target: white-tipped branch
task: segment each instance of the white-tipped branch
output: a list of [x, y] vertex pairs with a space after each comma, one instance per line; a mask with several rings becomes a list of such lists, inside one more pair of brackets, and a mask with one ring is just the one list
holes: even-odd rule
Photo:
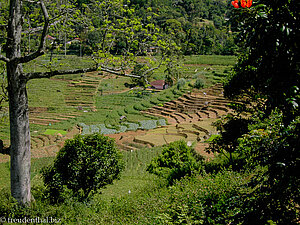
[[135, 78], [141, 78], [141, 76], [133, 74], [128, 74], [120, 72], [115, 72], [117, 71], [111, 70], [103, 67], [102, 66], [100, 70], [106, 72], [120, 76], [130, 77]]

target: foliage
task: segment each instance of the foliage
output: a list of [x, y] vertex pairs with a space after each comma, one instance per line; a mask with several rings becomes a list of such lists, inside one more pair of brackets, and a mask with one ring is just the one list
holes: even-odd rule
[[55, 160], [53, 165], [44, 168], [42, 172], [44, 182], [49, 192], [49, 197], [56, 201], [57, 200], [62, 200], [63, 195], [64, 185], [73, 196], [77, 197], [81, 200], [83, 200], [98, 189], [112, 183], [115, 179], [119, 178], [121, 170], [123, 168], [119, 151], [116, 148], [113, 140], [98, 134], [84, 136], [78, 135], [73, 139], [67, 140], [63, 148], [59, 152]]
[[285, 113], [285, 119], [289, 121], [293, 120], [294, 116], [299, 113], [299, 108], [298, 104], [299, 100], [299, 45], [296, 44], [299, 38], [299, 5], [296, 0], [286, 1], [276, 0], [271, 2], [267, 0], [260, 0], [249, 9], [238, 11], [234, 19], [239, 23], [241, 46], [245, 45], [244, 52], [241, 56], [234, 70], [234, 72], [225, 86], [225, 95], [231, 97], [241, 94], [246, 93], [252, 96], [253, 100], [260, 96], [265, 96], [267, 99], [266, 105], [269, 112], [276, 107], [281, 108]]
[[177, 86], [176, 86], [178, 90], [182, 90], [184, 87], [186, 83], [185, 79], [184, 78], [180, 78], [177, 82]]
[[299, 151], [300, 141], [300, 120], [299, 116], [289, 124], [285, 126], [283, 120], [283, 113], [278, 110], [271, 112], [269, 117], [262, 119], [258, 117], [255, 124], [249, 126], [249, 132], [238, 139], [239, 144], [237, 151], [241, 152], [246, 160], [245, 168], [252, 169], [256, 167], [265, 168], [253, 178], [252, 185], [255, 186], [255, 191], [251, 196], [251, 200], [248, 205], [250, 209], [246, 215], [251, 219], [252, 223], [266, 223], [267, 219], [271, 219], [278, 224], [283, 224], [296, 223], [297, 219], [297, 205], [300, 199], [299, 192], [300, 178], [297, 172], [300, 168], [300, 156]]
[[[0, 64], [0, 113], [2, 109], [5, 102], [6, 103], [8, 100], [8, 93], [6, 89], [7, 85], [7, 79], [4, 65], [1, 61]], [[0, 119], [2, 119], [1, 116]]]
[[157, 175], [164, 178], [168, 181], [169, 185], [173, 184], [175, 180], [178, 180], [185, 176], [191, 176], [197, 173], [199, 173], [202, 167], [201, 162], [203, 158], [195, 152], [193, 148], [188, 146], [184, 140], [173, 142], [163, 148], [161, 155], [153, 159], [147, 168], [149, 172]]
[[219, 124], [223, 129], [220, 136], [214, 138], [209, 147], [210, 151], [221, 153], [213, 162], [207, 163], [206, 167], [207, 171], [216, 172], [222, 169], [222, 167], [228, 167], [228, 162], [236, 169], [247, 171], [253, 171], [249, 184], [254, 190], [241, 198], [241, 202], [246, 202], [242, 208], [243, 213], [239, 217], [239, 221], [244, 221], [248, 224], [266, 224], [268, 220], [273, 221], [277, 224], [294, 224], [299, 213], [295, 207], [299, 202], [299, 192], [298, 187], [300, 183], [299, 176], [296, 171], [298, 171], [300, 166], [299, 144], [299, 128], [300, 121], [298, 116], [289, 124], [284, 124], [284, 116], [282, 112], [277, 109], [268, 116], [261, 112], [252, 116], [251, 120], [243, 122], [236, 118], [230, 118], [225, 124], [221, 123]]
[[[299, 209], [297, 209], [299, 202], [299, 175], [295, 173], [299, 168], [299, 57], [299, 45], [297, 45], [299, 33], [299, 5], [294, 0], [288, 1], [275, 0], [275, 1], [260, 0], [249, 9], [238, 11], [234, 21], [239, 22], [240, 36], [240, 44], [245, 45], [244, 52], [225, 86], [225, 95], [233, 98], [237, 96], [252, 103], [262, 106], [259, 113], [252, 115], [251, 122], [248, 127], [248, 132], [236, 139], [235, 151], [242, 157], [246, 168], [252, 170], [259, 170], [251, 180], [250, 184], [254, 186], [254, 191], [245, 198], [244, 212], [243, 220], [250, 224], [265, 224], [269, 222], [277, 224], [296, 224], [299, 217]], [[248, 107], [239, 107], [240, 113]]]
[[240, 167], [242, 162], [239, 162], [242, 156], [236, 158], [235, 153], [240, 154], [236, 150], [238, 143], [237, 139], [248, 131], [248, 126], [249, 120], [241, 117], [242, 116], [236, 116], [229, 114], [213, 124], [221, 134], [215, 137], [214, 137], [210, 143], [209, 147], [207, 149], [208, 152], [218, 153], [224, 155], [228, 160], [230, 165], [236, 169]]
[[239, 221], [235, 217], [241, 213], [241, 202], [240, 197], [249, 190], [246, 185], [247, 181], [244, 174], [230, 171], [222, 171], [214, 175], [207, 174], [191, 179], [185, 178], [176, 183], [170, 190], [170, 199], [168, 203], [169, 205], [166, 211], [159, 216], [162, 224], [239, 224]]
[[194, 88], [201, 89], [205, 86], [204, 80], [200, 78], [197, 78], [194, 85]]

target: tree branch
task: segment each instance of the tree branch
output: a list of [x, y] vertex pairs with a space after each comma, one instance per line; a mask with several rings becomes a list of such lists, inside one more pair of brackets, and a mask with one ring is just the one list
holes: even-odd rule
[[102, 66], [100, 70], [106, 72], [120, 76], [130, 77], [137, 78], [141, 78], [141, 76], [133, 74], [120, 73], [103, 67]]
[[25, 63], [31, 61], [40, 56], [44, 54], [44, 51], [46, 42], [46, 38], [49, 26], [49, 17], [46, 6], [45, 5], [43, 0], [40, 0], [39, 2], [44, 18], [44, 24], [39, 47], [37, 51], [33, 52], [33, 53], [20, 58], [19, 61], [21, 63]]
[[[43, 30], [44, 26], [39, 26], [41, 27], [30, 28], [32, 29], [22, 31], [22, 33], [27, 34], [32, 34], [40, 31]], [[49, 24], [49, 26], [53, 26], [61, 22], [61, 20], [58, 20], [54, 21], [55, 22]], [[50, 21], [54, 20], [52, 19], [50, 20], [48, 21]]]
[[0, 55], [0, 61], [9, 62], [11, 60], [6, 57], [2, 55]]
[[164, 57], [163, 57], [161, 61], [157, 67], [153, 67], [145, 71], [142, 75], [143, 76], [144, 76], [148, 73], [159, 68], [161, 65], [163, 61]]
[[[24, 75], [27, 80], [43, 78], [50, 78], [57, 75], [61, 75], [74, 74], [90, 72], [96, 71], [98, 70], [98, 66], [94, 66], [96, 67], [82, 69], [68, 70], [60, 70], [45, 72], [38, 72], [28, 73], [24, 74]], [[141, 78], [141, 76], [135, 75], [133, 74], [119, 73], [115, 71], [106, 68], [102, 68], [101, 66], [100, 70], [106, 72], [120, 76], [130, 77], [137, 78]]]
[[97, 67], [93, 67], [91, 68], [78, 69], [72, 70], [59, 70], [44, 72], [38, 72], [28, 73], [24, 74], [27, 80], [42, 78], [50, 78], [57, 75], [61, 75], [74, 74], [90, 72], [97, 71]]

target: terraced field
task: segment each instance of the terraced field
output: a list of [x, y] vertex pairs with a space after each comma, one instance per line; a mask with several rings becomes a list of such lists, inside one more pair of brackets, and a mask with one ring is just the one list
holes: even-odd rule
[[[30, 115], [30, 124], [36, 124], [46, 126], [52, 125], [56, 123], [74, 118], [82, 114], [85, 110], [94, 111], [95, 109], [95, 101], [94, 97], [98, 89], [102, 77], [99, 77], [98, 72], [91, 72], [81, 76], [81, 80], [62, 80], [55, 78], [61, 82], [67, 82], [67, 87], [63, 94], [64, 101], [66, 110], [60, 113], [55, 113], [50, 110], [49, 111], [49, 107], [30, 107], [29, 111]], [[52, 111], [57, 111], [56, 109]]]
[[155, 116], [165, 117], [170, 124], [185, 123], [190, 123], [202, 120], [205, 118], [212, 118], [216, 119], [225, 114], [229, 113], [229, 108], [226, 106], [231, 102], [223, 97], [223, 89], [221, 84], [217, 84], [209, 88], [191, 92], [186, 94], [179, 98], [175, 100], [166, 103], [162, 106], [156, 106], [143, 112], [144, 113]]
[[[106, 135], [115, 139], [119, 148], [123, 150], [131, 151], [146, 147], [160, 146], [178, 140], [183, 139], [190, 144], [194, 143], [197, 149], [200, 153], [205, 155], [204, 149], [207, 145], [204, 141], [213, 134], [217, 134], [212, 124], [217, 118], [230, 112], [230, 109], [226, 105], [231, 102], [223, 97], [223, 88], [219, 83], [211, 87], [200, 90], [194, 90], [185, 94], [177, 99], [164, 103], [163, 106], [155, 106], [141, 112], [145, 114], [157, 117], [164, 118], [168, 121], [168, 125], [163, 125], [151, 130], [140, 130]], [[71, 119], [81, 115], [85, 109], [93, 110], [95, 99], [89, 94], [80, 96], [93, 90], [95, 96], [100, 82], [95, 78], [92, 82], [88, 79], [96, 75], [91, 74], [87, 74], [83, 80], [79, 83], [70, 81], [71, 85], [69, 85], [69, 93], [73, 92], [71, 101], [71, 97], [65, 96], [66, 103], [73, 107], [77, 106], [78, 110], [74, 112], [56, 113], [49, 112], [48, 108], [44, 107], [34, 107], [30, 108], [30, 123], [51, 127], [52, 124]], [[82, 132], [79, 127], [75, 127], [66, 134], [57, 133], [53, 134], [43, 134], [35, 135], [34, 131], [31, 139], [32, 153], [32, 158], [55, 156], [56, 154], [63, 145], [65, 140], [73, 137], [74, 135]], [[86, 105], [84, 99], [90, 98], [90, 103]], [[2, 161], [6, 161], [9, 159], [5, 156]], [[82, 91], [77, 91], [79, 87]]]
[[[163, 117], [168, 121], [169, 125], [161, 126], [155, 129], [147, 130], [128, 131], [126, 132], [114, 134], [106, 134], [115, 139], [117, 144], [120, 149], [130, 151], [137, 150], [141, 148], [159, 146], [178, 140], [183, 139], [190, 144], [195, 143], [197, 149], [201, 154], [205, 154], [204, 150], [207, 145], [204, 141], [212, 135], [217, 133], [216, 129], [211, 124], [221, 116], [230, 113], [230, 109], [226, 105], [231, 102], [223, 97], [222, 88], [221, 84], [218, 84], [206, 89], [198, 90], [186, 94], [176, 100], [165, 103], [162, 107], [158, 106], [155, 106], [143, 112], [154, 116]], [[42, 155], [46, 156], [55, 155], [57, 151], [61, 148], [65, 140], [71, 137], [75, 134], [83, 132], [78, 128], [73, 128], [73, 130], [65, 136], [60, 134], [52, 135], [39, 135], [32, 138], [33, 157], [39, 157]]]
[[227, 104], [231, 102], [223, 97], [223, 90], [222, 85], [218, 84], [209, 88], [200, 90], [195, 90], [192, 92], [184, 95], [176, 100], [167, 102], [162, 106], [155, 106], [143, 112], [143, 113], [165, 118], [169, 123], [169, 125], [159, 127], [155, 129], [147, 131], [140, 131], [128, 133], [124, 133], [109, 135], [108, 136], [115, 138], [118, 146], [124, 150], [136, 150], [142, 147], [149, 147], [160, 146], [178, 140], [183, 139], [190, 144], [194, 143], [196, 150], [208, 157], [212, 157], [205, 153], [204, 149], [208, 146], [204, 141], [212, 135], [217, 133], [216, 129], [212, 125], [212, 123], [222, 116], [231, 112], [227, 105]]
[[[180, 139], [184, 139], [188, 142], [197, 142], [196, 149], [204, 149], [205, 145], [203, 141], [211, 134], [216, 132], [210, 123], [230, 111], [226, 105], [230, 102], [223, 97], [222, 85], [218, 84], [206, 89], [189, 91], [190, 87], [184, 89], [184, 91], [171, 88], [157, 94], [151, 92], [149, 96], [139, 96], [140, 90], [132, 90], [128, 92], [129, 88], [125, 84], [130, 82], [130, 78], [117, 77], [103, 73], [100, 77], [97, 71], [85, 74], [60, 76], [45, 80], [41, 79], [32, 81], [29, 85], [30, 109], [29, 107], [31, 133], [32, 157], [54, 156], [67, 138], [72, 138], [74, 134], [80, 133], [80, 129], [75, 127], [66, 134], [60, 132], [53, 134], [43, 133], [48, 128], [67, 131], [70, 127], [83, 122], [88, 125], [103, 124], [110, 126], [118, 126], [121, 116], [126, 116], [127, 121], [131, 123], [139, 123], [144, 120], [156, 120], [162, 118], [169, 122], [167, 126], [161, 124], [154, 130], [141, 130], [143, 126], [139, 130], [107, 135], [116, 139], [118, 146], [124, 150], [134, 150], [146, 147], [162, 145]], [[230, 64], [226, 61], [205, 64], [204, 57], [195, 60], [190, 59], [185, 62], [184, 73], [189, 74], [188, 78], [192, 80], [198, 78], [204, 79], [207, 86], [219, 81], [229, 70], [234, 60]], [[1, 136], [6, 147], [9, 141], [8, 123], [3, 123], [1, 128], [3, 132]], [[1, 155], [0, 161], [3, 159], [8, 160], [8, 155]], [[156, 74], [162, 75], [164, 71], [157, 71]]]

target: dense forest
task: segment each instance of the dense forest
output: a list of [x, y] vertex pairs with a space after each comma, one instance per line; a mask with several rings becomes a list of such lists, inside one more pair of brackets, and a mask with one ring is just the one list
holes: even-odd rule
[[[98, 2], [90, 1], [72, 1], [73, 5], [67, 7], [69, 15], [68, 21], [64, 19], [62, 23], [55, 24], [56, 28], [50, 32], [49, 48], [63, 47], [66, 42], [70, 42], [69, 50], [74, 52], [78, 55], [81, 47], [82, 54], [91, 54], [95, 51], [95, 47], [101, 43], [103, 35], [103, 26], [108, 20], [112, 19], [109, 10], [115, 10], [114, 16], [119, 16], [113, 23], [119, 23], [123, 16], [130, 16], [125, 14], [133, 14], [129, 18], [136, 17], [144, 26], [151, 24], [160, 29], [160, 32], [170, 35], [171, 33], [177, 44], [182, 48], [182, 54], [214, 54], [231, 55], [237, 53], [237, 47], [234, 41], [234, 35], [229, 20], [231, 12], [229, 1], [207, 0], [205, 1], [125, 1], [119, 7], [117, 1], [107, 2], [100, 8], [94, 6]], [[24, 17], [25, 21], [24, 26], [30, 29], [24, 33], [23, 47], [28, 51], [33, 50], [38, 41], [38, 37], [33, 32], [39, 25], [39, 20], [38, 7], [33, 8], [34, 5], [24, 2], [30, 11]], [[110, 51], [120, 54], [124, 48], [129, 47], [126, 38], [116, 32], [115, 34], [118, 40]], [[8, 20], [8, 13], [3, 6], [1, 14]], [[3, 44], [6, 35], [2, 35], [0, 40]], [[119, 24], [115, 28], [121, 29], [123, 25]], [[65, 24], [69, 23], [67, 31]], [[76, 38], [81, 41], [71, 41]], [[5, 0], [1, 5], [5, 6]], [[130, 9], [130, 13], [125, 11]], [[5, 24], [4, 20], [1, 24]], [[58, 3], [57, 7], [61, 6]], [[65, 6], [62, 2], [61, 5]]]
[[[21, 219], [34, 219], [33, 223], [40, 223], [36, 219], [58, 220], [64, 224], [269, 224], [299, 224], [299, 203], [300, 135], [299, 91], [300, 71], [299, 67], [300, 5], [298, 0], [259, 0], [255, 1], [237, 0], [232, 2], [223, 0], [151, 1], [144, 0], [124, 1], [115, 0], [101, 1], [80, 0], [76, 1], [40, 1], [0, 0], [0, 53], [2, 82], [1, 101], [9, 101], [11, 138], [10, 155], [12, 163], [8, 166], [11, 172], [11, 194], [5, 188], [1, 193], [0, 222], [22, 222]], [[130, 77], [135, 84], [142, 86], [137, 93], [142, 98], [154, 70], [164, 65], [166, 74], [165, 78], [172, 87], [167, 95], [163, 94], [147, 106], [161, 109], [164, 105], [157, 99], [172, 95], [177, 97], [196, 88], [201, 90], [204, 86], [197, 74], [195, 83], [189, 83], [179, 76], [178, 56], [203, 55], [238, 55], [237, 62], [223, 80], [224, 96], [230, 100], [228, 114], [213, 123], [218, 132], [213, 135], [206, 131], [206, 152], [215, 154], [213, 158], [207, 159], [195, 152], [192, 144], [178, 141], [156, 148], [148, 148], [120, 153], [113, 140], [100, 134], [80, 135], [65, 142], [55, 159], [40, 159], [36, 164], [43, 164], [36, 177], [37, 181], [31, 192], [30, 175], [30, 137], [26, 86], [30, 80], [48, 78], [58, 75], [82, 73], [96, 70], [111, 73], [117, 76]], [[56, 69], [55, 56], [68, 54], [91, 57], [87, 68], [62, 71]], [[39, 71], [23, 70], [22, 65], [30, 62], [44, 54], [45, 49], [49, 57], [49, 64]], [[135, 107], [124, 111], [134, 111], [134, 117], [140, 116]], [[148, 107], [140, 103], [141, 111]]]

